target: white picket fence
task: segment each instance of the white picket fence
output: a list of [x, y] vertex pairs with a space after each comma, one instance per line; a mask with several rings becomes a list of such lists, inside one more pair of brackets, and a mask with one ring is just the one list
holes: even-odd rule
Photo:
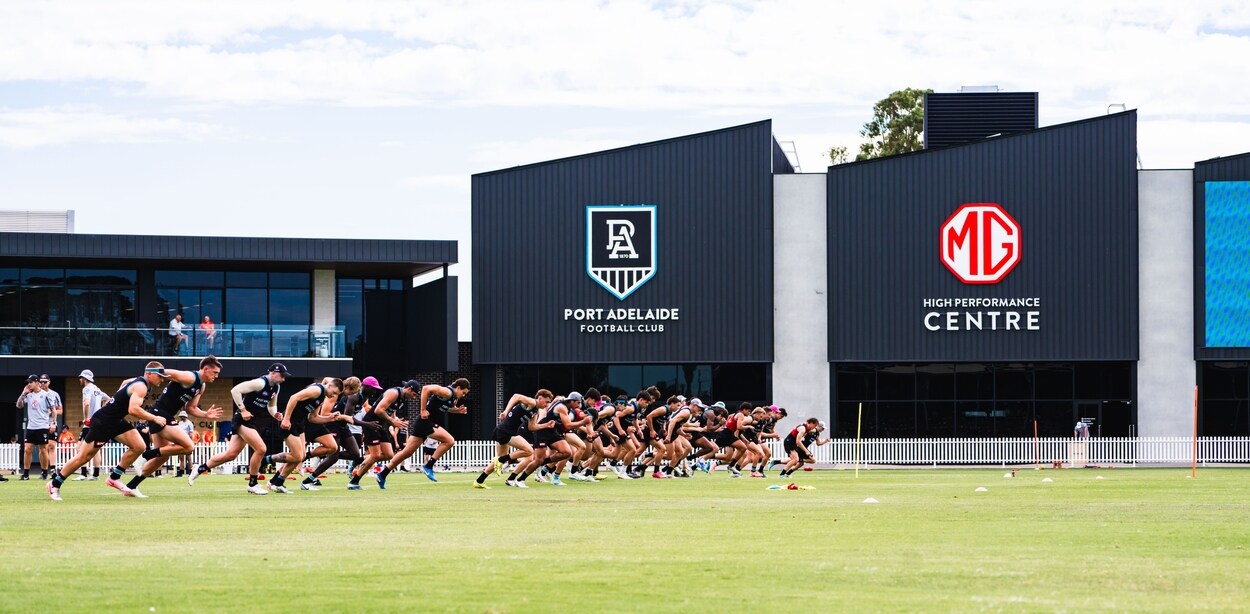
[[[864, 465], [889, 466], [1028, 465], [1039, 463], [1049, 466], [1056, 461], [1068, 463], [1075, 443], [1071, 438], [1017, 438], [969, 439], [864, 439], [857, 445], [856, 440], [836, 440], [812, 450], [819, 466], [851, 466], [858, 462]], [[1193, 461], [1194, 440], [1185, 437], [1093, 438], [1082, 444], [1082, 462], [1095, 465], [1188, 465]], [[1201, 464], [1250, 463], [1250, 437], [1206, 437], [1197, 440], [1197, 462]], [[455, 471], [476, 470], [485, 466], [495, 454], [496, 444], [492, 441], [461, 441], [439, 460], [438, 468]], [[21, 448], [19, 444], [0, 444], [0, 470], [11, 471], [19, 467]], [[197, 464], [225, 450], [226, 443], [198, 444], [192, 454], [192, 461]], [[117, 464], [125, 447], [113, 442], [103, 448], [102, 465], [108, 467]], [[56, 466], [60, 466], [73, 457], [75, 445], [58, 445]], [[230, 473], [247, 460], [242, 455], [234, 461], [223, 465], [216, 471]], [[784, 458], [781, 442], [769, 442], [774, 458]], [[346, 468], [345, 460], [334, 468], [341, 471]]]

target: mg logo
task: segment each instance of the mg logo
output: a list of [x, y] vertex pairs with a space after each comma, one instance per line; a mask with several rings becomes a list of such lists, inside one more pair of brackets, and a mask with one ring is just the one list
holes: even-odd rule
[[1021, 230], [1019, 225], [998, 203], [969, 203], [961, 206], [945, 221], [940, 232], [940, 247], [942, 262], [951, 272], [965, 284], [994, 284], [1002, 280], [1020, 261]]
[[656, 256], [656, 207], [652, 205], [625, 205], [603, 206], [587, 206], [586, 221], [586, 262], [588, 275], [620, 300], [624, 299], [652, 278], [655, 274]]

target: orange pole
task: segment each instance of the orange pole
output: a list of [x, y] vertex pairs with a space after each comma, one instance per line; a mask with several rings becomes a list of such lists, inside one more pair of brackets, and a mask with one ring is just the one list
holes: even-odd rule
[[1035, 454], [1035, 470], [1040, 470], [1040, 445], [1038, 437], [1038, 429], [1037, 420], [1034, 420], [1034, 424]]
[[1198, 412], [1199, 390], [1196, 385], [1194, 388], [1194, 399], [1193, 403], [1194, 415], [1193, 440], [1193, 459], [1191, 469], [1191, 477], [1196, 478], [1197, 450], [1198, 424]]

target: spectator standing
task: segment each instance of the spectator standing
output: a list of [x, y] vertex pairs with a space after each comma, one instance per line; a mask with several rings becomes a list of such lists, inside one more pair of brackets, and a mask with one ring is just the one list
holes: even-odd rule
[[212, 354], [214, 349], [215, 339], [216, 334], [215, 325], [211, 320], [210, 316], [205, 315], [199, 326], [201, 332], [204, 336], [207, 345], [206, 352]]
[[54, 413], [54, 423], [57, 431], [64, 427], [63, 420], [63, 405], [62, 400], [59, 394], [50, 388], [50, 377], [45, 373], [40, 376], [40, 384], [43, 391], [49, 398], [49, 404]]
[[1088, 440], [1090, 437], [1089, 424], [1082, 420], [1077, 422], [1074, 428], [1074, 438], [1078, 440]]
[[181, 346], [186, 343], [188, 339], [183, 330], [186, 326], [183, 322], [183, 314], [177, 313], [169, 324], [169, 336], [171, 337], [172, 355], [180, 355]]
[[29, 480], [29, 467], [33, 449], [39, 446], [39, 460], [43, 475], [42, 479], [46, 479], [55, 445], [55, 421], [51, 407], [37, 375], [29, 375], [26, 380], [26, 384], [16, 403], [17, 407], [25, 410], [23, 442], [23, 451], [20, 480]]
[[[93, 371], [84, 369], [79, 375], [79, 380], [82, 388], [83, 427], [79, 436], [80, 440], [85, 438], [90, 427], [91, 419], [98, 410], [112, 398], [95, 385]], [[98, 480], [100, 467], [100, 453], [98, 452], [81, 469], [81, 475], [74, 477], [75, 481], [88, 480]]]

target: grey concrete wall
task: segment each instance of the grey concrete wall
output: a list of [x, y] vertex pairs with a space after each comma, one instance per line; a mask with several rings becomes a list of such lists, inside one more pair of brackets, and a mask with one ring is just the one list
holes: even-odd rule
[[1140, 356], [1138, 367], [1138, 434], [1145, 437], [1166, 436], [1191, 436], [1193, 427], [1193, 392], [1196, 381], [1196, 365], [1193, 359], [1193, 299], [1194, 295], [1193, 242], [1193, 174], [1191, 170], [1146, 170], [1139, 172]]
[[333, 328], [336, 323], [336, 278], [334, 270], [318, 269], [313, 271], [312, 284], [313, 318], [313, 326], [319, 328]]
[[807, 416], [829, 421], [830, 414], [830, 374], [827, 345], [828, 335], [826, 224], [826, 176], [822, 174], [792, 174], [774, 176], [774, 361], [772, 373], [773, 403], [786, 408], [791, 416], [777, 427], [779, 434], [787, 431]]

